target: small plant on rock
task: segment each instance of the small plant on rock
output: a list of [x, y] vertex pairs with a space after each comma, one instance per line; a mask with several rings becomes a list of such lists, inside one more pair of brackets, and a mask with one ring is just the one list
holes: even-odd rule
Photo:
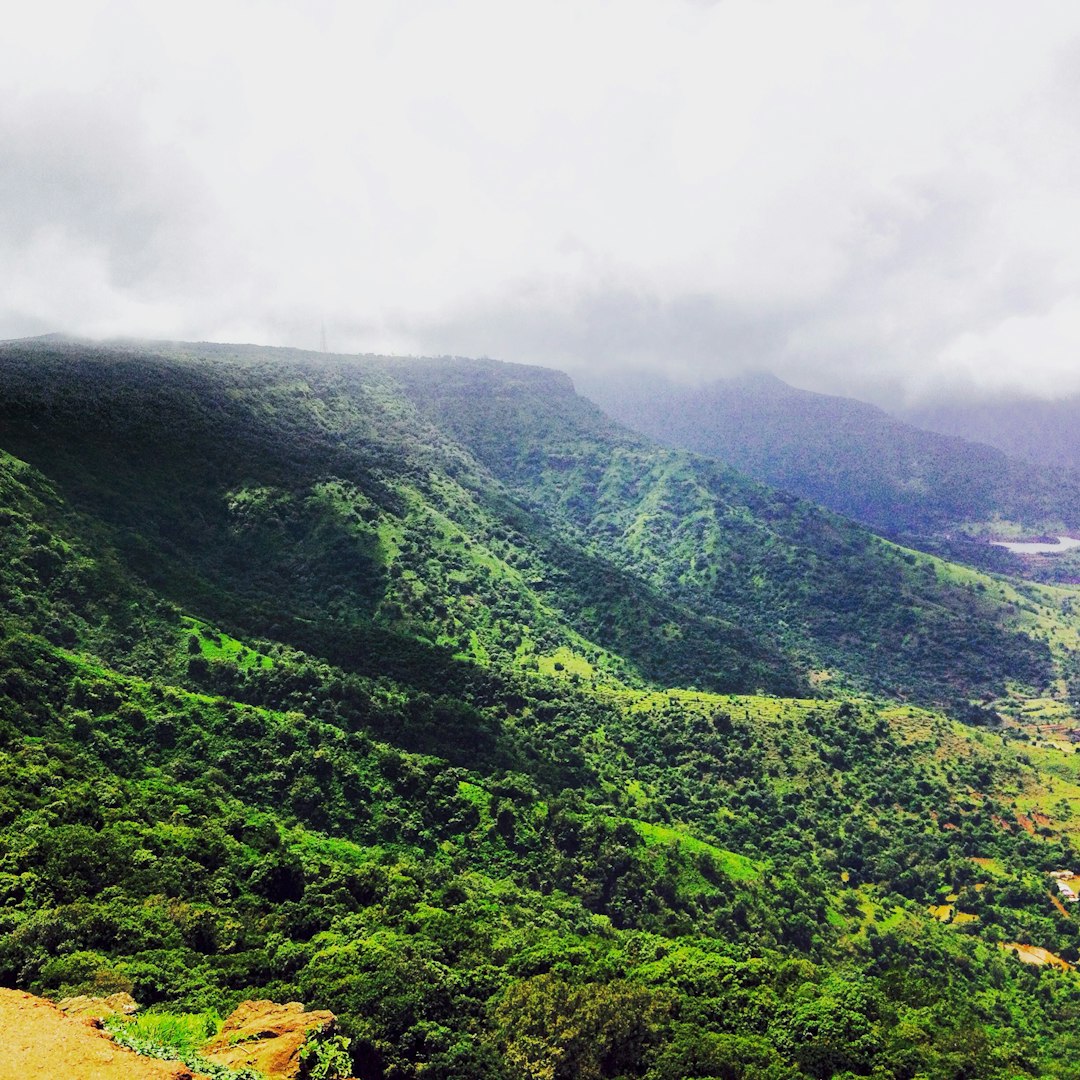
[[324, 1039], [312, 1039], [300, 1051], [301, 1076], [306, 1080], [346, 1080], [351, 1075], [352, 1063], [348, 1050], [352, 1039], [342, 1035], [335, 1035]]

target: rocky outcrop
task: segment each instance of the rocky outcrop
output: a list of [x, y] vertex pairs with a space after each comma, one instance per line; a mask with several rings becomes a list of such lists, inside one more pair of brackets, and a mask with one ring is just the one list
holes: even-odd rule
[[[100, 1029], [101, 1020], [111, 1015], [134, 1013], [139, 1007], [127, 993], [102, 998], [84, 997], [66, 999], [57, 1004], [21, 991], [0, 988], [0, 1080], [165, 1080], [206, 1080], [183, 1064], [146, 1057], [118, 1045]], [[301, 1070], [300, 1051], [311, 1038], [332, 1036], [337, 1020], [330, 1011], [306, 1012], [300, 1003], [277, 1004], [270, 1001], [247, 1001], [238, 1006], [226, 1021], [217, 1037], [198, 1052], [200, 1058], [236, 1069], [251, 1067], [272, 1080], [298, 1080]]]
[[66, 998], [57, 1002], [57, 1007], [67, 1015], [87, 1019], [104, 1019], [117, 1014], [128, 1016], [134, 1014], [140, 1007], [128, 993], [116, 993], [103, 997], [80, 996]]
[[305, 1012], [301, 1003], [293, 1002], [283, 1005], [268, 1001], [248, 1001], [239, 1005], [226, 1020], [218, 1036], [200, 1052], [205, 1058], [233, 1068], [250, 1067], [264, 1073], [272, 1080], [295, 1080], [300, 1074], [300, 1050], [312, 1036], [331, 1034], [336, 1021], [333, 1013], [326, 1011]]

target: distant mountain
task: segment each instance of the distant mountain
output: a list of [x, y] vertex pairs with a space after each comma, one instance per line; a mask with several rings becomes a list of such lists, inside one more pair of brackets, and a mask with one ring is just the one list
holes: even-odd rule
[[580, 380], [583, 392], [615, 418], [671, 447], [680, 447], [717, 458], [759, 480], [819, 503], [880, 530], [903, 535], [945, 532], [957, 526], [1001, 517], [1037, 532], [1053, 527], [1080, 528], [1080, 472], [1012, 459], [996, 447], [919, 428], [863, 401], [802, 391], [766, 374], [722, 380], [691, 389], [661, 382], [593, 379]]
[[1053, 468], [1080, 468], [1080, 395], [1052, 401], [1032, 398], [1020, 398], [971, 403], [955, 402], [924, 404], [897, 411], [898, 416], [932, 431], [980, 441], [998, 448], [1010, 455], [1040, 465]]

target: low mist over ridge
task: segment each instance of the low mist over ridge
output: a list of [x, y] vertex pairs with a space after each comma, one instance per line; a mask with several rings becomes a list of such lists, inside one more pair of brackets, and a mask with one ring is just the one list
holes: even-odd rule
[[1080, 13], [1060, 1], [885, 5], [638, 0], [512, 7], [486, 0], [421, 4], [413, 13], [385, 0], [355, 6], [332, 0], [312, 10], [240, 1], [167, 5], [46, 0], [23, 10], [0, 46], [0, 135], [7, 150], [0, 178], [0, 272], [12, 284], [0, 302], [0, 338], [52, 331], [243, 341], [316, 348], [324, 331], [335, 351], [481, 355], [604, 372], [634, 368], [706, 381], [755, 366], [812, 389], [876, 400], [1013, 386], [1043, 393], [1080, 390], [1073, 350], [1080, 324], [1075, 65]]
[[897, 414], [925, 428], [991, 444], [1012, 455], [1051, 469], [1080, 467], [1080, 396], [1063, 394], [1058, 399], [1032, 398], [1019, 395], [966, 402], [961, 398], [912, 406]]

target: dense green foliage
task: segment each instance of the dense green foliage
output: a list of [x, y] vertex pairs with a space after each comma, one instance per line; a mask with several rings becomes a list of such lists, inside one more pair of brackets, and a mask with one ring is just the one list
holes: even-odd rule
[[[995, 674], [1030, 685], [1042, 684], [1049, 676], [1048, 655], [1025, 634], [1011, 633], [1010, 616], [985, 588], [961, 587], [932, 560], [901, 550], [810, 504], [754, 484], [726, 467], [685, 452], [658, 450], [610, 422], [572, 390], [569, 380], [552, 372], [480, 362], [459, 362], [443, 369], [399, 364], [394, 371], [426, 414], [451, 432], [520, 497], [560, 522], [586, 545], [685, 605], [740, 626], [792, 659], [800, 670], [825, 669], [856, 688], [929, 701], [951, 701], [1000, 691]], [[697, 671], [696, 684], [712, 686], [706, 667]], [[787, 687], [758, 683], [782, 693]]]
[[[922, 430], [862, 401], [802, 391], [768, 375], [724, 380], [693, 389], [663, 384], [597, 379], [589, 382], [589, 394], [613, 415], [665, 444], [713, 456], [764, 482], [807, 498], [889, 534], [916, 537], [944, 534], [970, 523], [992, 533], [994, 519], [1007, 519], [1039, 534], [1055, 527], [1080, 529], [1080, 475], [1061, 460], [1032, 465], [984, 443], [1004, 444], [988, 437], [980, 442], [976, 427]], [[984, 553], [957, 548], [952, 554], [978, 557]], [[1039, 426], [1017, 424], [1016, 431], [1040, 431]], [[998, 551], [998, 564], [1019, 562]]]
[[[937, 711], [858, 696], [782, 698], [751, 691], [808, 693], [826, 665], [836, 686], [946, 704], [970, 724], [994, 719], [974, 699], [1067, 676], [1076, 629], [1059, 594], [1014, 586], [890, 546], [847, 523], [698, 458], [654, 448], [608, 423], [554, 374], [465, 360], [422, 365], [210, 347], [147, 350], [43, 342], [0, 350], [0, 982], [46, 993], [129, 990], [143, 1003], [198, 1014], [253, 996], [300, 1000], [338, 1013], [358, 1077], [534, 1078], [1073, 1077], [1080, 986], [1074, 973], [1021, 966], [997, 945], [1027, 941], [1080, 960], [1079, 924], [1050, 900], [1046, 872], [1076, 860], [1067, 802], [1080, 791], [1080, 764], [1002, 732], [965, 726]], [[926, 909], [949, 898], [969, 918], [938, 922]], [[1032, 834], [1009, 823], [1039, 806], [1048, 822]]]

